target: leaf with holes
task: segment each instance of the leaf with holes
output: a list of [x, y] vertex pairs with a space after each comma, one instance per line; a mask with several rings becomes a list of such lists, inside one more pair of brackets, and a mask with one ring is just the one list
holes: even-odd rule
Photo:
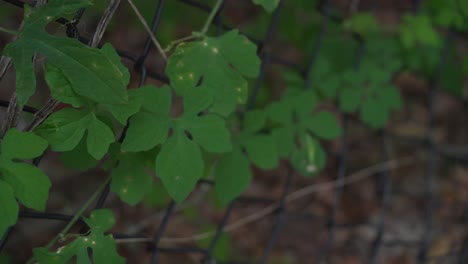
[[210, 93], [206, 90], [194, 89], [196, 90], [189, 91], [184, 98], [184, 112], [181, 118], [175, 120], [177, 127], [188, 132], [195, 142], [208, 152], [217, 153], [222, 153], [230, 151], [232, 149], [230, 132], [226, 127], [224, 119], [214, 114], [201, 114], [207, 108], [212, 100]]
[[203, 176], [204, 165], [199, 145], [188, 139], [183, 130], [176, 129], [173, 134], [162, 146], [161, 150], [156, 159], [156, 173], [161, 179], [166, 189], [172, 198], [180, 204], [189, 194], [194, 188], [197, 182]]
[[[116, 263], [116, 264], [125, 263], [125, 259], [117, 254], [115, 239], [110, 234], [106, 236], [105, 232], [115, 225], [115, 220], [112, 212], [108, 209], [100, 209], [92, 212], [89, 218], [85, 219], [86, 224], [90, 227], [90, 234], [86, 236], [80, 236], [70, 243], [60, 248], [55, 252], [50, 252], [45, 248], [35, 248], [33, 251], [35, 258], [41, 263], [68, 263], [75, 255], [77, 263], [93, 263], [97, 264]], [[92, 252], [92, 259], [90, 259], [90, 255], [88, 252], [88, 247]]]
[[36, 85], [34, 66], [32, 59], [35, 54], [39, 53], [47, 57], [48, 63], [60, 69], [76, 94], [86, 97], [101, 103], [118, 104], [127, 102], [127, 96], [126, 87], [129, 81], [128, 71], [123, 67], [114, 49], [108, 43], [100, 50], [89, 47], [75, 39], [58, 37], [50, 35], [44, 30], [46, 26], [60, 16], [71, 13], [82, 7], [89, 5], [91, 2], [87, 0], [52, 0], [46, 4], [37, 8], [33, 8], [27, 5], [24, 6], [24, 25], [18, 36], [17, 40], [7, 45], [4, 50], [5, 55], [12, 57], [17, 79], [16, 84], [16, 91], [19, 105], [23, 106], [34, 92]]
[[259, 72], [260, 60], [256, 54], [256, 46], [245, 37], [239, 34], [238, 30], [232, 30], [219, 37], [207, 37], [200, 41], [185, 43], [178, 46], [173, 54], [169, 59], [168, 65], [166, 71], [171, 81], [171, 84], [178, 94], [184, 96], [198, 85], [198, 89], [207, 89], [212, 91], [214, 98], [211, 106], [210, 111], [224, 115], [230, 114], [238, 103], [245, 103], [246, 99], [247, 81], [244, 77], [256, 77]]
[[217, 116], [213, 115], [206, 115], [204, 116], [191, 116], [185, 117], [180, 120], [180, 126], [188, 131], [192, 136], [194, 141], [202, 147], [208, 152], [219, 153], [229, 152], [232, 148], [230, 134], [225, 125], [225, 121], [221, 118]]
[[152, 183], [152, 177], [145, 171], [143, 162], [137, 156], [127, 155], [129, 154], [120, 156], [118, 165], [112, 171], [111, 190], [117, 194], [121, 200], [133, 206], [140, 202], [150, 190]]

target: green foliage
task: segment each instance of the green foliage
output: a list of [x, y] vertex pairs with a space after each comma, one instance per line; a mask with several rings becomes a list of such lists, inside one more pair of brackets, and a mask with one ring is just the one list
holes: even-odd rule
[[424, 2], [424, 8], [427, 13], [432, 16], [434, 22], [438, 25], [446, 27], [452, 27], [456, 29], [461, 30], [468, 29], [468, 23], [467, 19], [468, 15], [468, 4], [466, 1], [456, 0], [430, 0]]
[[407, 14], [403, 17], [403, 21], [399, 28], [400, 34], [400, 38], [402, 43], [405, 48], [412, 48], [420, 44], [430, 46], [441, 46], [441, 41], [440, 37], [437, 33], [432, 25], [429, 17], [425, 15], [418, 15], [416, 16]]
[[43, 211], [45, 209], [49, 191], [51, 184], [49, 178], [39, 169], [29, 164], [17, 161], [19, 159], [31, 159], [40, 156], [48, 146], [46, 141], [30, 132], [20, 132], [14, 128], [8, 131], [3, 140], [0, 146], [0, 204], [1, 208], [0, 213], [0, 236], [2, 236], [9, 226], [15, 225], [17, 219], [19, 208], [16, 199], [27, 207], [37, 210]]
[[172, 135], [162, 147], [160, 152], [156, 160], [156, 171], [171, 197], [179, 203], [183, 201], [194, 188], [197, 182], [202, 176], [204, 165], [200, 148], [193, 141], [189, 140], [183, 131], [179, 130]]
[[119, 159], [118, 165], [112, 170], [112, 174], [111, 190], [117, 194], [123, 201], [131, 205], [135, 205], [140, 202], [141, 202], [145, 195], [150, 191], [153, 179], [145, 170], [145, 166], [141, 159], [138, 155], [130, 154], [124, 154]]
[[390, 115], [391, 111], [401, 108], [401, 100], [397, 88], [390, 84], [391, 72], [380, 69], [369, 63], [370, 64], [363, 64], [359, 70], [349, 70], [343, 73], [342, 78], [342, 91], [339, 97], [339, 105], [341, 110], [348, 113], [359, 111], [361, 119], [367, 124], [375, 128], [379, 128], [385, 125]]
[[266, 11], [271, 13], [278, 5], [280, 0], [252, 0], [255, 4], [260, 5], [266, 10]]
[[266, 109], [268, 117], [276, 126], [271, 130], [278, 149], [280, 157], [290, 157], [293, 166], [305, 176], [309, 176], [316, 175], [325, 165], [325, 157], [323, 149], [317, 139], [321, 138], [326, 139], [332, 139], [341, 135], [342, 131], [334, 115], [327, 111], [314, 111], [318, 100], [315, 92], [311, 90], [300, 90], [295, 86], [289, 86], [289, 89], [279, 102], [272, 103]]
[[256, 47], [244, 36], [239, 34], [237, 30], [232, 30], [219, 37], [207, 37], [200, 41], [180, 44], [170, 58], [167, 67], [166, 72], [171, 80], [171, 85], [179, 95], [185, 96], [196, 87], [202, 90], [206, 90], [213, 95], [213, 100], [210, 104], [210, 111], [226, 116], [232, 112], [238, 103], [245, 103], [247, 96], [247, 80], [243, 77], [256, 77], [259, 71], [260, 60], [256, 54]]
[[243, 154], [239, 148], [235, 148], [233, 152], [225, 155], [217, 162], [215, 172], [215, 192], [220, 203], [224, 205], [228, 203], [243, 192], [250, 184], [252, 177], [252, 173], [250, 169], [250, 163], [247, 157]]
[[361, 35], [365, 37], [374, 34], [378, 32], [379, 28], [376, 20], [374, 15], [370, 13], [354, 13], [353, 16], [344, 22], [343, 26], [347, 29], [360, 34]]
[[[97, 264], [114, 263], [125, 263], [125, 259], [118, 255], [115, 242], [112, 235], [106, 235], [105, 232], [114, 226], [115, 222], [112, 212], [108, 209], [100, 209], [94, 211], [90, 214], [90, 218], [85, 219], [86, 224], [90, 227], [90, 231], [89, 235], [83, 236], [79, 236], [72, 242], [61, 248], [55, 252], [50, 252], [45, 248], [38, 248], [34, 249], [34, 257], [41, 263], [50, 263], [63, 264], [68, 263], [75, 255], [77, 259], [77, 263], [93, 263]], [[88, 247], [92, 250], [93, 254], [92, 253], [93, 258], [89, 260]]]
[[[241, 194], [250, 184], [254, 176], [251, 167], [267, 170], [278, 168], [281, 160], [292, 165], [303, 176], [316, 176], [326, 165], [326, 155], [321, 140], [334, 140], [343, 134], [336, 111], [358, 115], [364, 123], [375, 129], [385, 126], [392, 113], [402, 106], [399, 90], [391, 82], [400, 71], [415, 71], [429, 76], [434, 73], [441, 52], [443, 31], [434, 25], [462, 30], [467, 28], [466, 18], [468, 7], [463, 1], [429, 0], [420, 15], [405, 15], [393, 32], [383, 32], [371, 13], [356, 13], [342, 23], [331, 20], [328, 25], [328, 33], [323, 35], [322, 46], [309, 72], [296, 73], [287, 71], [284, 75], [272, 78], [272, 82], [285, 83], [287, 87], [281, 98], [272, 100], [274, 93], [269, 85], [264, 84], [264, 100], [254, 109], [245, 110], [249, 81], [259, 75], [260, 61], [257, 51], [258, 47], [235, 28], [217, 37], [207, 36], [205, 28], [169, 45], [170, 54], [166, 69], [171, 84], [158, 87], [149, 85], [127, 90], [131, 76], [114, 48], [108, 43], [97, 49], [88, 47], [77, 40], [50, 35], [44, 30], [51, 21], [91, 4], [88, 0], [51, 0], [37, 9], [26, 5], [24, 25], [16, 40], [7, 45], [3, 53], [12, 57], [16, 73], [16, 94], [22, 107], [34, 93], [36, 81], [32, 59], [37, 53], [45, 56], [45, 79], [53, 98], [69, 106], [52, 114], [32, 133], [10, 129], [1, 142], [0, 163], [0, 235], [17, 222], [19, 202], [32, 209], [44, 211], [51, 182], [40, 169], [22, 161], [39, 157], [50, 144], [53, 152], [60, 152], [63, 164], [73, 169], [84, 171], [95, 167], [103, 159], [103, 168], [111, 174], [110, 188], [125, 203], [134, 206], [142, 202], [149, 206], [164, 206], [171, 198], [179, 203], [183, 202], [195, 188], [199, 179], [214, 177], [216, 200], [225, 205]], [[34, 249], [35, 259], [42, 263], [66, 263], [76, 257], [78, 263], [124, 263], [123, 259], [116, 252], [116, 244], [112, 237], [104, 234], [116, 223], [110, 210], [96, 210], [86, 222], [92, 230], [88, 235], [65, 235], [69, 243], [54, 252], [49, 252], [50, 247]], [[302, 0], [281, 25], [280, 40], [293, 43], [307, 54], [314, 45], [322, 17], [312, 10], [317, 3]], [[449, 50], [449, 60], [440, 80], [441, 85], [454, 94], [462, 96], [463, 79], [468, 65], [466, 56], [462, 62], [457, 49], [454, 45]], [[365, 54], [357, 67], [355, 55], [359, 44], [343, 32], [343, 28], [366, 39]], [[229, 237], [222, 237], [214, 254], [216, 259], [222, 261], [229, 255]], [[277, 7], [279, 0], [252, 0], [270, 13]], [[264, 13], [257, 17], [254, 32], [264, 31], [270, 18]], [[178, 18], [180, 6], [171, 2], [168, 6], [171, 18]], [[136, 1], [148, 21], [148, 1]], [[176, 117], [173, 110], [178, 107], [179, 99], [183, 99], [183, 108]], [[209, 26], [216, 11], [215, 7], [205, 24]], [[331, 8], [332, 14], [342, 16], [339, 10]], [[186, 210], [185, 216], [193, 216], [197, 212]], [[116, 143], [116, 135], [123, 131], [120, 141]], [[93, 260], [89, 259], [88, 248], [92, 249]], [[166, 40], [171, 34], [164, 32], [162, 39]], [[338, 108], [330, 110], [333, 104]]]
[[114, 104], [125, 103], [128, 99], [125, 89], [128, 82], [128, 74], [126, 69], [118, 63], [120, 59], [110, 46], [101, 50], [91, 48], [74, 39], [57, 37], [47, 34], [44, 29], [46, 25], [61, 15], [73, 12], [79, 8], [90, 4], [89, 0], [78, 0], [71, 2], [67, 0], [55, 0], [38, 8], [25, 7], [24, 24], [22, 31], [18, 34], [18, 39], [7, 46], [4, 51], [5, 54], [12, 57], [17, 76], [16, 87], [19, 105], [24, 105], [34, 92], [35, 82], [34, 70], [32, 60], [35, 53], [40, 53], [46, 56], [49, 63], [59, 69], [71, 84], [75, 93], [103, 103]]
[[141, 111], [133, 115], [130, 120], [130, 125], [127, 132], [127, 135], [122, 145], [122, 149], [125, 151], [144, 151], [149, 150], [162, 143], [167, 139], [171, 122], [169, 114], [170, 109], [171, 95], [169, 87], [158, 88], [150, 86], [145, 86], [134, 91], [137, 109], [141, 108]]
[[99, 160], [106, 154], [110, 144], [115, 141], [114, 133], [111, 128], [93, 113], [86, 109], [80, 110], [70, 108], [66, 108], [53, 114], [40, 126], [37, 128], [36, 133], [47, 140], [51, 146], [52, 150], [57, 151], [69, 151], [74, 149], [79, 143], [86, 133], [86, 144], [88, 153], [95, 159]]
[[9, 227], [14, 225], [17, 221], [19, 209], [19, 207], [15, 198], [13, 190], [11, 186], [4, 181], [0, 180], [0, 203], [1, 207], [0, 214], [0, 233], [3, 237], [3, 235]]

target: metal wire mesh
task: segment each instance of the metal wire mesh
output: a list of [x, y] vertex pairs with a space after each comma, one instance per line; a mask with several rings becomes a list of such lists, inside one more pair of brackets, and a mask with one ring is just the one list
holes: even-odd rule
[[[308, 221], [312, 224], [318, 221], [323, 222], [328, 234], [321, 239], [318, 247], [312, 249], [314, 243], [305, 246], [317, 253], [315, 259], [311, 259], [306, 263], [329, 263], [338, 230], [345, 228], [354, 228], [362, 223], [340, 223], [337, 218], [343, 203], [344, 182], [348, 174], [350, 153], [349, 140], [349, 125], [358, 121], [351, 116], [342, 115], [344, 131], [340, 141], [341, 150], [337, 155], [336, 180], [330, 190], [333, 196], [332, 203], [327, 215], [319, 216], [306, 212], [296, 213], [288, 210], [288, 196], [293, 190], [294, 172], [290, 169], [285, 173], [281, 195], [273, 199], [269, 197], [255, 197], [241, 196], [228, 205], [207, 247], [201, 248], [196, 246], [163, 248], [160, 243], [175, 211], [176, 205], [173, 201], [169, 203], [157, 230], [150, 241], [146, 239], [144, 243], [152, 254], [151, 263], [161, 263], [160, 254], [197, 254], [201, 263], [219, 263], [214, 260], [213, 251], [221, 236], [227, 229], [230, 217], [239, 204], [274, 204], [271, 216], [274, 222], [262, 253], [256, 259], [243, 262], [230, 261], [225, 263], [269, 263], [276, 244], [284, 234], [282, 230], [287, 225], [294, 225], [294, 221]], [[378, 193], [377, 197], [380, 208], [375, 222], [366, 224], [374, 230], [372, 240], [364, 253], [358, 254], [362, 263], [383, 263], [379, 255], [383, 248], [400, 246], [400, 247], [416, 249], [418, 253], [414, 257], [418, 263], [468, 263], [468, 237], [465, 233], [462, 243], [447, 254], [439, 255], [429, 255], [429, 251], [436, 226], [433, 215], [438, 211], [437, 186], [438, 177], [435, 165], [440, 157], [452, 159], [467, 165], [468, 156], [450, 153], [439, 147], [431, 140], [421, 142], [410, 138], [406, 143], [421, 146], [427, 154], [425, 172], [421, 175], [423, 179], [424, 211], [424, 218], [419, 221], [425, 227], [421, 238], [412, 242], [396, 238], [392, 240], [385, 239], [387, 216], [392, 203], [393, 187], [389, 172], [384, 170], [376, 174], [376, 179]], [[269, 46], [281, 20], [285, 0], [281, 0], [271, 17], [267, 31], [262, 39], [247, 36], [258, 45], [258, 53], [262, 60], [260, 74], [254, 85], [248, 104], [249, 110], [254, 107], [259, 91], [265, 81], [268, 68], [274, 64], [300, 71], [305, 78], [306, 89], [313, 89], [315, 84], [312, 75], [308, 74], [314, 66], [323, 44], [323, 37], [331, 20], [341, 20], [330, 13], [331, 1], [324, 0], [318, 1], [317, 8], [323, 16], [314, 44], [310, 48], [310, 57], [305, 69], [285, 59], [276, 57]], [[148, 37], [141, 53], [137, 54], [124, 50], [118, 50], [119, 55], [133, 62], [134, 68], [139, 74], [140, 87], [152, 78], [164, 83], [169, 83], [168, 78], [162, 74], [148, 68], [145, 64], [152, 48], [152, 40]], [[426, 130], [426, 138], [430, 138], [434, 129], [434, 99], [447, 54], [445, 48], [440, 56], [438, 69], [430, 81], [430, 91], [427, 101], [428, 120]], [[71, 22], [61, 17], [57, 22], [66, 25], [68, 37], [76, 38], [85, 43], [90, 41], [82, 37], [77, 27], [85, 10], [81, 8]], [[42, 213], [24, 211], [20, 213], [20, 219], [33, 218], [47, 220], [70, 221], [74, 216], [48, 212]], [[390, 159], [390, 139], [395, 136], [384, 128], [375, 133], [380, 141], [381, 160], [385, 161]], [[151, 26], [152, 32], [157, 33], [166, 1], [160, 0], [155, 3], [154, 15]], [[354, 61], [354, 68], [358, 69], [366, 50], [366, 43], [356, 36], [358, 44]], [[178, 0], [185, 5], [208, 12], [212, 9], [203, 2], [191, 0]], [[95, 208], [103, 208], [111, 188], [107, 186], [95, 204]], [[231, 28], [223, 23], [221, 16], [218, 12], [213, 22], [220, 33]], [[11, 228], [0, 241], [0, 250], [9, 242]], [[24, 3], [18, 0], [2, 0], [18, 7], [23, 7]], [[114, 238], [140, 238], [131, 234], [114, 234]], [[463, 211], [462, 215], [466, 218], [468, 211], [468, 200], [461, 205]], [[412, 8], [414, 13], [419, 12], [419, 1], [413, 1]], [[34, 113], [38, 110], [26, 105], [23, 112]], [[202, 180], [201, 185], [212, 186], [213, 182]], [[0, 101], [2, 107], [8, 107], [8, 101]], [[81, 220], [79, 224], [83, 225], [82, 232], [86, 231], [87, 227]], [[42, 159], [36, 159], [34, 163], [37, 167]], [[379, 5], [377, 0], [373, 0], [371, 6]], [[120, 139], [122, 141], [125, 135], [125, 129]], [[451, 42], [450, 37], [445, 42]], [[405, 141], [401, 137], [397, 140]], [[464, 232], [468, 232], [466, 225]]]

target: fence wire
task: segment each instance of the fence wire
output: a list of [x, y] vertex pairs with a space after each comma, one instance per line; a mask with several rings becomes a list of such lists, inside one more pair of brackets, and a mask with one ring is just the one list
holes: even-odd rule
[[[275, 198], [243, 195], [230, 203], [226, 208], [206, 248], [202, 248], [198, 246], [166, 247], [161, 246], [161, 241], [169, 226], [177, 206], [173, 200], [168, 204], [158, 228], [150, 239], [132, 234], [113, 234], [116, 239], [131, 238], [140, 241], [152, 255], [150, 263], [161, 263], [160, 254], [196, 254], [201, 263], [269, 263], [275, 249], [275, 245], [282, 236], [282, 230], [287, 225], [294, 225], [294, 221], [308, 221], [311, 226], [321, 221], [327, 232], [326, 237], [320, 241], [321, 245], [314, 248], [314, 242], [306, 245], [312, 251], [317, 252], [315, 259], [310, 259], [305, 263], [330, 263], [337, 231], [363, 225], [368, 225], [376, 232], [366, 252], [356, 254], [362, 263], [384, 263], [379, 254], [383, 248], [401, 247], [418, 251], [413, 258], [418, 263], [468, 263], [468, 229], [465, 225], [462, 243], [447, 254], [430, 256], [429, 251], [436, 226], [434, 216], [439, 208], [437, 184], [436, 164], [440, 157], [457, 161], [464, 165], [468, 164], [468, 152], [454, 153], [436, 144], [431, 140], [424, 141], [396, 136], [384, 128], [375, 133], [379, 139], [380, 159], [386, 161], [390, 159], [391, 143], [393, 139], [418, 147], [422, 146], [427, 156], [424, 174], [420, 176], [423, 180], [424, 210], [424, 218], [419, 221], [424, 227], [424, 231], [420, 239], [412, 241], [395, 238], [393, 240], [385, 239], [387, 218], [392, 204], [393, 188], [389, 172], [385, 169], [376, 174], [377, 197], [380, 208], [375, 223], [340, 223], [337, 216], [342, 206], [344, 187], [347, 180], [350, 154], [349, 139], [349, 126], [360, 122], [352, 116], [343, 114], [342, 119], [344, 133], [340, 140], [340, 152], [336, 153], [337, 163], [336, 180], [329, 189], [333, 194], [333, 201], [327, 215], [322, 216], [307, 212], [295, 212], [288, 209], [288, 202], [293, 191], [294, 171], [290, 168], [282, 177], [284, 182], [280, 197]], [[235, 210], [241, 205], [249, 204], [272, 205], [265, 215], [272, 214], [273, 223], [269, 237], [266, 239], [263, 251], [256, 260], [217, 262], [213, 259], [214, 250], [223, 232], [230, 231], [229, 220]], [[262, 40], [251, 36], [246, 36], [258, 45], [258, 54], [262, 61], [259, 75], [252, 89], [247, 108], [251, 109], [255, 106], [259, 92], [265, 81], [268, 69], [273, 65], [279, 65], [300, 72], [305, 79], [305, 89], [314, 89], [315, 83], [311, 73], [323, 45], [323, 39], [331, 22], [343, 20], [331, 13], [332, 1], [324, 0], [317, 1], [317, 9], [322, 16], [314, 44], [311, 46], [309, 59], [305, 68], [285, 58], [277, 57], [272, 51], [271, 45], [287, 0], [280, 0], [279, 5], [272, 15], [266, 32]], [[150, 79], [169, 84], [168, 78], [163, 74], [148, 67], [146, 62], [153, 47], [151, 39], [148, 35], [143, 50], [139, 54], [126, 50], [117, 50], [120, 56], [133, 62], [135, 71], [139, 73], [139, 86], [144, 85]], [[447, 50], [451, 40], [450, 33], [446, 40], [446, 44], [440, 55], [439, 63], [436, 71], [430, 80], [430, 92], [427, 98], [427, 111], [429, 116], [425, 132], [426, 138], [430, 139], [434, 132], [434, 102], [441, 73], [447, 60]], [[67, 36], [99, 47], [99, 41], [86, 39], [77, 28], [86, 9], [80, 9], [71, 21], [64, 18], [57, 19], [58, 23], [65, 25]], [[30, 218], [46, 221], [56, 220], [66, 222], [71, 220], [74, 216], [59, 213], [22, 211], [19, 215], [20, 220]], [[153, 33], [157, 33], [165, 7], [166, 0], [155, 1], [154, 15], [150, 26]], [[355, 35], [358, 44], [353, 67], [358, 70], [366, 50], [366, 42]], [[187, 6], [207, 12], [211, 12], [211, 7], [202, 1], [188, 0], [177, 0]], [[213, 20], [219, 34], [232, 28], [222, 21], [223, 6]], [[101, 194], [94, 208], [103, 208], [110, 192], [109, 184]], [[0, 250], [4, 249], [10, 238], [11, 227], [0, 241]], [[18, 0], [1, 0], [22, 9], [24, 3]], [[413, 0], [411, 9], [414, 14], [419, 13], [420, 1]], [[468, 201], [464, 201], [461, 206], [464, 218], [468, 218]], [[40, 110], [26, 105], [21, 111], [34, 114]], [[214, 182], [202, 179], [199, 184], [210, 188]], [[88, 228], [81, 219], [77, 224], [82, 226], [80, 232], [85, 233]], [[11, 102], [0, 100], [0, 107], [8, 107]], [[379, 0], [371, 0], [370, 10], [379, 4]], [[126, 127], [118, 141], [122, 142], [125, 136]], [[34, 165], [39, 166], [41, 158], [34, 160]], [[120, 1], [112, 0], [110, 4], [119, 5]], [[248, 223], [259, 219], [249, 219]]]

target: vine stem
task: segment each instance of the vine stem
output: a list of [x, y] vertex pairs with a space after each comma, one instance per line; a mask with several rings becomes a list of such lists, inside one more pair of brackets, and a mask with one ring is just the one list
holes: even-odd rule
[[131, 7], [137, 17], [147, 32], [150, 38], [155, 46], [158, 50], [165, 61], [167, 62], [168, 59], [166, 54], [165, 53], [165, 52], [161, 45], [154, 35], [154, 34], [150, 28], [146, 21], [135, 5], [132, 0], [127, 0], [128, 3]]
[[170, 52], [174, 47], [181, 43], [193, 40], [197, 38], [196, 36], [191, 35], [189, 36], [183, 37], [179, 39], [173, 41], [166, 47], [164, 51], [166, 52]]
[[214, 7], [209, 15], [208, 19], [207, 19], [203, 28], [201, 32], [202, 37], [203, 36], [206, 36], [206, 34], [213, 20], [216, 15], [216, 14], [219, 10], [223, 2], [223, 0], [217, 0], [217, 1]]
[[19, 34], [19, 32], [17, 31], [8, 29], [0, 26], [0, 32], [9, 33], [7, 34], [15, 35], [15, 36]]
[[[50, 249], [59, 239], [63, 239], [68, 232], [80, 218], [88, 207], [96, 200], [99, 195], [110, 181], [111, 177], [109, 176], [99, 187], [90, 197], [74, 216], [56, 237], [49, 242], [45, 247], [46, 249]], [[33, 264], [35, 259], [34, 256], [30, 258], [26, 264]]]

